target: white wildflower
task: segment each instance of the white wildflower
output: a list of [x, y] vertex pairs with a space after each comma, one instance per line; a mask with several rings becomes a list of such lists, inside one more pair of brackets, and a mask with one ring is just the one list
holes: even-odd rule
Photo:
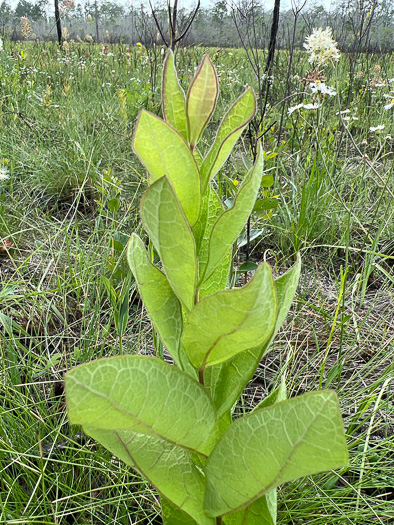
[[323, 28], [314, 29], [311, 35], [306, 38], [306, 43], [303, 44], [310, 56], [308, 60], [311, 64], [316, 62], [319, 66], [324, 66], [331, 60], [339, 60], [340, 54], [335, 41], [332, 36], [332, 28], [327, 27], [325, 31]]
[[0, 52], [3, 51], [3, 41], [0, 37]]
[[9, 172], [7, 168], [3, 166], [4, 167], [0, 167], [0, 182], [8, 179], [9, 177]]
[[384, 106], [385, 111], [386, 110], [389, 110], [393, 108], [394, 106], [394, 97], [388, 104]]
[[385, 126], [383, 125], [379, 125], [375, 127], [371, 127], [369, 128], [370, 132], [378, 132], [384, 129]]
[[302, 108], [305, 109], [310, 110], [314, 110], [319, 108], [321, 106], [318, 104], [314, 103], [311, 103], [307, 104], [299, 104], [295, 106], [291, 107], [288, 108], [288, 115], [290, 115], [295, 111]]
[[322, 95], [335, 96], [336, 92], [332, 87], [328, 86], [323, 82], [316, 82], [318, 83], [313, 83], [309, 84], [309, 87], [314, 94], [319, 93], [324, 94]]

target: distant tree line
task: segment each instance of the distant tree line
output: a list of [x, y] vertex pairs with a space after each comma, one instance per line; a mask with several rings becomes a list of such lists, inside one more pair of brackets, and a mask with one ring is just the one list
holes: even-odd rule
[[[306, 36], [311, 33], [313, 28], [330, 26], [341, 50], [354, 52], [371, 51], [394, 51], [394, 0], [339, 0], [329, 11], [324, 6], [307, 2], [305, 7], [293, 5], [293, 9], [281, 10], [277, 40], [277, 48], [288, 48], [294, 40], [294, 48], [302, 48]], [[148, 47], [163, 44], [149, 7], [144, 6], [122, 5], [106, 0], [87, 0], [83, 3], [71, 0], [58, 1], [65, 39], [97, 41], [108, 44], [122, 42], [133, 45], [139, 42]], [[269, 41], [272, 18], [272, 11], [264, 9], [259, 0], [238, 0], [237, 4], [219, 0], [210, 8], [200, 8], [182, 45], [202, 44], [207, 46], [228, 47], [241, 47], [242, 34], [247, 35], [253, 28], [254, 42], [258, 42], [258, 47], [266, 48]], [[39, 0], [34, 1], [20, 0], [13, 10], [7, 0], [3, 0], [0, 5], [0, 30], [3, 36], [15, 40], [23, 39], [20, 21], [22, 17], [27, 17], [32, 27], [32, 36], [41, 40], [57, 40], [53, 1]], [[167, 5], [155, 5], [155, 14], [164, 29], [168, 27], [167, 16]], [[178, 19], [186, 24], [191, 11], [183, 8], [178, 10]], [[295, 34], [293, 32], [295, 16], [298, 17]], [[234, 22], [238, 20], [238, 32]]]

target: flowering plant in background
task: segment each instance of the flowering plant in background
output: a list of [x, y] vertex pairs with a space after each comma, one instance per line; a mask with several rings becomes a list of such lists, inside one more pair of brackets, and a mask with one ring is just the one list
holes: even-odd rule
[[325, 66], [332, 60], [338, 61], [340, 58], [340, 53], [337, 47], [337, 44], [332, 36], [332, 29], [328, 27], [324, 30], [322, 28], [314, 29], [313, 31], [306, 39], [306, 43], [303, 44], [310, 56], [308, 60], [311, 63], [316, 63], [318, 67]]
[[23, 37], [27, 39], [30, 37], [34, 37], [30, 23], [27, 17], [23, 16], [25, 17], [21, 17], [20, 22], [21, 20], [21, 32]]
[[0, 37], [0, 52], [3, 51], [3, 41]]
[[62, 32], [62, 39], [65, 40], [65, 41], [69, 39], [69, 32], [67, 27], [63, 27]]

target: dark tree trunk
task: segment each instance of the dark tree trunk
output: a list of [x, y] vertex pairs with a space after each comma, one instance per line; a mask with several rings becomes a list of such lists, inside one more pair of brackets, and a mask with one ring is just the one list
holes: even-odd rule
[[265, 72], [268, 76], [270, 74], [273, 64], [275, 50], [276, 46], [276, 42], [279, 24], [280, 0], [275, 0], [271, 30], [271, 34], [270, 38], [268, 54], [267, 61], [265, 68]]
[[94, 1], [95, 12], [95, 16], [96, 34], [96, 42], [99, 43], [99, 18], [98, 9], [97, 0]]
[[59, 6], [59, 2], [58, 0], [54, 0], [55, 19], [56, 21], [57, 34], [59, 46], [62, 46], [62, 32], [60, 15]]

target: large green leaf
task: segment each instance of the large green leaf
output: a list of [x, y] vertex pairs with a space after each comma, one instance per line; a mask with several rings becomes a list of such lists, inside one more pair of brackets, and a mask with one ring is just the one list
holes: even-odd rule
[[225, 289], [228, 282], [230, 271], [231, 264], [232, 260], [232, 253], [230, 250], [223, 258], [223, 259], [215, 269], [211, 275], [202, 285], [199, 290], [199, 298], [200, 300], [209, 295], [211, 295], [216, 292]]
[[276, 489], [274, 489], [263, 496], [259, 498], [245, 508], [225, 516], [223, 520], [224, 525], [276, 525], [277, 501], [277, 493]]
[[248, 174], [245, 178], [235, 199], [232, 207], [224, 212], [217, 220], [212, 230], [209, 243], [209, 257], [205, 272], [202, 277], [204, 281], [212, 274], [216, 267], [222, 260], [226, 253], [231, 250], [233, 244], [239, 235], [252, 210], [258, 193], [263, 172], [263, 165], [264, 159], [261, 145], [258, 146], [258, 154], [255, 164]]
[[246, 351], [234, 356], [232, 359], [217, 366], [212, 367], [206, 370], [205, 375], [205, 387], [209, 390], [209, 394], [213, 401], [220, 417], [230, 410], [246, 385], [251, 379], [264, 353], [268, 350], [273, 339], [277, 333], [287, 315], [294, 297], [298, 283], [301, 269], [301, 259], [297, 256], [297, 263], [284, 274], [275, 280], [275, 285], [277, 297], [277, 317], [274, 331], [270, 341], [254, 349]]
[[245, 350], [262, 344], [270, 338], [274, 329], [277, 314], [276, 297], [271, 271], [269, 265], [265, 263], [259, 267], [251, 281], [242, 288], [220, 291], [201, 300], [190, 313], [184, 331], [182, 342], [190, 361], [196, 368], [200, 369], [220, 363]]
[[167, 179], [163, 177], [150, 186], [143, 196], [141, 202], [141, 215], [144, 226], [162, 262], [165, 273], [174, 292], [188, 310], [193, 307], [195, 294], [197, 273], [197, 265], [196, 250], [193, 235], [173, 190]]
[[[199, 274], [203, 273], [208, 259], [209, 241], [213, 226], [223, 212], [223, 207], [218, 196], [212, 187], [208, 185], [203, 198], [203, 203], [200, 216], [193, 231], [196, 242], [199, 266]], [[224, 290], [227, 284], [232, 256], [231, 250], [224, 256], [222, 260], [208, 279], [203, 284], [199, 290], [199, 300], [220, 290]]]
[[220, 169], [230, 154], [234, 146], [248, 123], [253, 117], [256, 111], [256, 99], [252, 88], [248, 87], [245, 91], [235, 102], [223, 118], [214, 142], [204, 160], [201, 170], [202, 183], [204, 188]]
[[[218, 196], [213, 188], [208, 187], [204, 195], [202, 211], [206, 212], [201, 219], [205, 219], [204, 224], [204, 228], [198, 240], [199, 244], [198, 254], [199, 268], [199, 274], [201, 275], [205, 272], [205, 268], [209, 258], [210, 238], [215, 224], [224, 211], [223, 206]], [[195, 231], [195, 237], [197, 232]]]
[[[277, 513], [277, 492], [276, 488], [269, 491], [246, 507], [240, 510], [226, 516], [224, 520], [224, 525], [275, 525]], [[280, 386], [273, 391], [254, 408], [254, 411], [266, 407], [271, 406], [276, 403], [286, 400], [286, 386], [283, 377]]]
[[[163, 497], [160, 498], [162, 514], [163, 525], [197, 525], [195, 520]], [[216, 521], [212, 522], [215, 523]]]
[[[102, 444], [111, 452], [128, 465], [140, 471], [157, 489], [163, 495], [175, 505], [197, 520], [198, 524], [205, 525], [215, 525], [215, 519], [206, 517], [203, 511], [203, 501], [205, 482], [203, 474], [195, 466], [188, 451], [172, 445], [161, 439], [154, 437], [132, 432], [128, 430], [114, 431], [85, 427], [86, 433]], [[188, 523], [188, 516], [184, 514], [186, 519], [184, 524]]]
[[180, 446], [194, 450], [205, 455], [209, 454], [216, 439], [217, 429], [216, 415], [211, 401], [200, 384], [176, 368], [156, 358], [134, 355], [126, 355], [96, 361], [79, 366], [66, 374], [67, 401], [69, 418], [71, 423], [104, 430], [129, 430], [154, 436]]
[[177, 130], [184, 138], [186, 141], [188, 138], [187, 122], [186, 113], [186, 104], [185, 95], [183, 90], [179, 83], [175, 66], [174, 53], [169, 49], [166, 58], [164, 62], [162, 80], [162, 108], [164, 117], [167, 123]]
[[194, 78], [189, 88], [186, 99], [186, 106], [189, 134], [189, 142], [192, 148], [197, 144], [206, 126], [212, 115], [215, 108], [218, 95], [218, 81], [216, 71], [208, 55], [205, 55], [195, 74]]
[[133, 138], [133, 149], [149, 173], [152, 182], [166, 176], [170, 181], [192, 228], [199, 217], [201, 202], [201, 179], [195, 160], [186, 142], [180, 134], [157, 116], [143, 110], [139, 116]]
[[132, 234], [127, 249], [127, 260], [137, 282], [139, 291], [148, 314], [154, 327], [157, 331], [161, 339], [173, 358], [176, 364], [180, 367], [179, 346], [180, 338], [182, 331], [182, 318], [181, 307], [178, 299], [174, 293], [165, 275], [151, 263], [148, 256], [143, 242], [136, 234]]
[[308, 394], [256, 411], [235, 421], [222, 436], [207, 461], [205, 470], [207, 485], [204, 505], [205, 511], [209, 516], [219, 516], [244, 507], [281, 484], [300, 477], [343, 466], [347, 463], [347, 450], [336, 393], [328, 390]]

